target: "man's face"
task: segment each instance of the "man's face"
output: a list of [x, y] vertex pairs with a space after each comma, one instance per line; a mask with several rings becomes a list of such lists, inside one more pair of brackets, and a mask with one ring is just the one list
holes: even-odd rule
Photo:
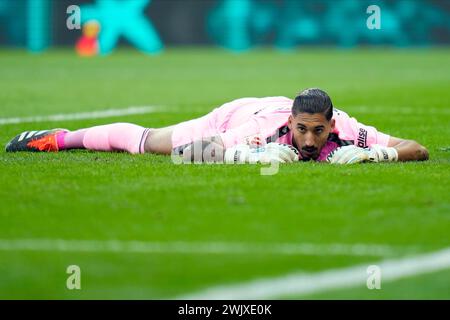
[[323, 146], [326, 144], [328, 136], [334, 128], [335, 121], [332, 118], [329, 122], [323, 113], [318, 113], [313, 114], [305, 113], [300, 113], [295, 116], [291, 115], [289, 118], [288, 125], [293, 134], [293, 141], [304, 159], [317, 159]]

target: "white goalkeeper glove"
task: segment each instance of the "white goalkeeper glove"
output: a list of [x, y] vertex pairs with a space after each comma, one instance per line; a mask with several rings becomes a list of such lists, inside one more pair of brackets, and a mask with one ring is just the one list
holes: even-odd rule
[[288, 163], [298, 161], [299, 154], [297, 149], [291, 145], [276, 143], [269, 143], [266, 145], [261, 147], [253, 148], [246, 144], [242, 144], [236, 145], [230, 148], [226, 149], [224, 159], [225, 163], [230, 164], [239, 164], [246, 163], [255, 164], [253, 163], [270, 164], [271, 162]]
[[370, 146], [371, 147], [367, 149], [369, 153], [369, 161], [372, 162], [389, 162], [398, 161], [398, 153], [396, 149], [392, 147], [386, 147], [379, 145], [375, 144]]
[[327, 162], [334, 164], [348, 164], [366, 162], [375, 162], [398, 161], [398, 154], [396, 149], [391, 147], [385, 147], [378, 145], [373, 145], [369, 148], [361, 148], [354, 145], [348, 145], [336, 149], [327, 156]]

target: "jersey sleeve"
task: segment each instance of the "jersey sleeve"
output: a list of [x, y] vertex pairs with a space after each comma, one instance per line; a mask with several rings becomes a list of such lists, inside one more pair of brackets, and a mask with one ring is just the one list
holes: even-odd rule
[[231, 147], [235, 145], [244, 143], [249, 144], [256, 139], [261, 141], [266, 139], [272, 136], [276, 133], [279, 128], [286, 124], [286, 117], [279, 117], [274, 119], [266, 116], [253, 116], [247, 121], [241, 125], [231, 129], [229, 129], [224, 132], [219, 134], [222, 141], [224, 145], [225, 149]]
[[376, 144], [384, 146], [388, 146], [390, 135], [378, 131], [375, 127], [366, 125], [359, 122], [354, 118], [349, 116], [348, 114], [340, 110], [336, 109], [334, 117], [336, 122], [335, 126], [340, 139], [345, 140], [353, 140], [355, 146], [364, 148]]

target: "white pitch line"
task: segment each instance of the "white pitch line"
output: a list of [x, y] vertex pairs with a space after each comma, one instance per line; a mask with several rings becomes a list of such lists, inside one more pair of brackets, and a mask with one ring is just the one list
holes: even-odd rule
[[122, 109], [111, 109], [88, 112], [75, 113], [65, 114], [59, 114], [39, 116], [21, 117], [4, 118], [0, 118], [0, 125], [15, 124], [25, 123], [42, 122], [62, 121], [75, 120], [95, 119], [104, 118], [124, 116], [131, 115], [137, 115], [150, 113], [162, 110], [161, 107], [153, 106], [136, 106]]
[[50, 251], [83, 252], [102, 252], [125, 253], [159, 253], [163, 254], [167, 253], [188, 254], [260, 254], [283, 255], [308, 255], [321, 256], [325, 255], [352, 256], [375, 256], [379, 257], [394, 256], [411, 252], [417, 252], [417, 248], [409, 247], [400, 247], [395, 248], [387, 245], [365, 244], [325, 244], [303, 243], [250, 243], [228, 242], [160, 242], [105, 240], [107, 241], [93, 240], [36, 239], [0, 239], [0, 251]]
[[[270, 299], [282, 297], [294, 296], [298, 296], [358, 286], [365, 286], [368, 277], [367, 270], [368, 266], [373, 264], [365, 264], [341, 269], [334, 269], [316, 273], [295, 273], [273, 278], [267, 278], [236, 284], [211, 287], [201, 291], [177, 297], [177, 299], [184, 299], [227, 300], [231, 299], [244, 300]], [[450, 268], [450, 247], [438, 251], [399, 259], [382, 261], [374, 264], [380, 268], [381, 272], [381, 290], [383, 287], [383, 283], [413, 276], [444, 270]]]

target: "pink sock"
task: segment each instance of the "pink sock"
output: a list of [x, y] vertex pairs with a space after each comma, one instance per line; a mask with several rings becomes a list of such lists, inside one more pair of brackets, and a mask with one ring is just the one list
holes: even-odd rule
[[137, 125], [126, 123], [116, 123], [113, 124], [98, 126], [86, 129], [83, 129], [72, 132], [66, 132], [61, 134], [62, 138], [57, 137], [60, 150], [68, 149], [81, 148], [98, 151], [124, 151], [135, 154], [145, 152], [144, 147], [146, 138], [151, 130]]
[[113, 124], [88, 128], [84, 135], [83, 142], [85, 148], [87, 149], [99, 151], [124, 151], [135, 154], [145, 152], [144, 147], [146, 139], [149, 133], [150, 129], [128, 123], [117, 123]]
[[82, 129], [73, 132], [67, 131], [62, 131], [58, 133], [57, 137], [57, 141], [59, 149], [59, 150], [74, 149], [83, 149], [84, 147], [83, 142], [84, 136], [85, 134], [88, 129]]

